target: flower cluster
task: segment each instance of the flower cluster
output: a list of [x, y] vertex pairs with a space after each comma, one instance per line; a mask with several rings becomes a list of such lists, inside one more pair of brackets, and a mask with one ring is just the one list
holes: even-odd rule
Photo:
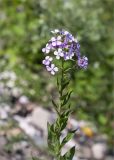
[[[88, 58], [84, 56], [85, 57], [81, 57], [80, 50], [80, 46], [77, 40], [77, 39], [74, 38], [68, 31], [55, 29], [54, 31], [51, 31], [54, 36], [52, 37], [46, 45], [45, 48], [42, 49], [42, 52], [45, 54], [50, 54], [50, 52], [53, 52], [53, 54], [57, 60], [58, 59], [63, 58], [65, 61], [73, 59], [74, 56], [78, 57], [77, 58], [77, 65], [81, 68], [82, 68], [86, 69], [88, 65]], [[52, 62], [53, 58], [49, 56], [46, 56], [44, 60], [43, 59], [43, 63], [46, 67], [47, 71], [51, 72], [52, 76], [53, 75], [58, 71], [58, 69]]]

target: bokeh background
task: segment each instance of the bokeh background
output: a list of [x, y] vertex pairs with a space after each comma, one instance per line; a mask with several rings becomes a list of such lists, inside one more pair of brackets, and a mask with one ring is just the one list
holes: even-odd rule
[[[99, 132], [108, 136], [108, 145], [113, 149], [114, 141], [114, 81], [113, 77], [114, 61], [114, 0], [0, 0], [0, 88], [6, 87], [11, 91], [9, 99], [6, 92], [0, 98], [1, 103], [5, 102], [10, 103], [14, 103], [17, 99], [11, 94], [19, 90], [21, 94], [28, 97], [30, 101], [41, 105], [46, 108], [52, 108], [51, 99], [51, 94], [56, 93], [56, 86], [55, 77], [50, 76], [42, 65], [42, 61], [44, 57], [41, 51], [50, 37], [50, 31], [56, 28], [60, 29], [62, 28], [67, 30], [77, 37], [80, 43], [82, 55], [88, 56], [89, 64], [87, 71], [80, 70], [76, 70], [76, 72], [72, 74], [72, 81], [71, 88], [73, 88], [72, 101], [73, 116], [80, 120], [89, 121], [96, 125]], [[12, 80], [7, 76], [11, 72], [16, 75], [17, 78]], [[4, 79], [3, 73], [6, 77]]]

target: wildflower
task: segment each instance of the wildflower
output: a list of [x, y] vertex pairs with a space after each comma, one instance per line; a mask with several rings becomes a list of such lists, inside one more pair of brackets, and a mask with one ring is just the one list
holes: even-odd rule
[[62, 44], [61, 40], [61, 36], [56, 37], [58, 38], [53, 37], [51, 38], [52, 46], [54, 47], [58, 46]]
[[48, 54], [49, 53], [51, 49], [51, 45], [50, 44], [46, 44], [46, 47], [42, 49], [42, 53], [43, 52]]
[[48, 64], [49, 66], [50, 62], [54, 59], [52, 57], [48, 56], [46, 56], [44, 60], [43, 59], [42, 63], [47, 66]]
[[74, 36], [73, 38], [72, 34], [68, 33], [66, 36], [66, 37], [70, 43], [71, 42], [74, 41]]
[[65, 52], [64, 55], [64, 60], [67, 60], [72, 59], [72, 58], [74, 55], [73, 51], [72, 53], [68, 52]]
[[63, 50], [60, 48], [58, 50], [59, 51], [54, 51], [54, 55], [56, 55], [56, 59], [61, 59], [59, 58], [64, 56]]
[[47, 70], [53, 75], [58, 71], [58, 69], [55, 65], [51, 63], [53, 55], [55, 55], [56, 60], [57, 59], [61, 59], [62, 57], [65, 61], [69, 60], [73, 60], [74, 56], [76, 56], [77, 60], [77, 65], [81, 68], [86, 69], [88, 65], [88, 58], [84, 56], [82, 58], [81, 56], [80, 49], [80, 45], [77, 39], [73, 37], [74, 36], [70, 33], [68, 31], [55, 29], [54, 31], [51, 31], [54, 35], [49, 41], [46, 45], [45, 48], [42, 49], [42, 53], [43, 52], [47, 54], [53, 54], [52, 57], [48, 56], [46, 56], [42, 63], [46, 66]]
[[47, 71], [51, 72], [52, 75], [56, 75], [54, 74], [58, 71], [58, 67], [54, 67], [56, 66], [53, 64], [50, 65], [52, 66], [46, 66], [47, 70]]
[[88, 65], [88, 58], [84, 56], [82, 58], [78, 58], [78, 65], [81, 69], [82, 68], [86, 69]]
[[55, 30], [50, 32], [54, 33], [58, 33], [60, 31], [57, 29], [56, 28]]

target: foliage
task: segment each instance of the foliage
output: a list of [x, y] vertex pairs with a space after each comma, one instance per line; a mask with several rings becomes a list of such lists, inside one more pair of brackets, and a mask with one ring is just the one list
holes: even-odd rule
[[72, 111], [71, 109], [69, 99], [70, 101], [71, 92], [68, 91], [68, 86], [70, 82], [71, 79], [68, 78], [68, 74], [69, 72], [66, 73], [65, 70], [64, 59], [62, 59], [61, 72], [59, 77], [57, 77], [57, 83], [59, 95], [59, 100], [57, 104], [56, 103], [52, 98], [52, 101], [53, 105], [58, 115], [56, 120], [55, 123], [51, 124], [48, 123], [47, 128], [48, 126], [48, 146], [51, 153], [56, 159], [57, 160], [72, 160], [74, 156], [75, 152], [75, 146], [69, 149], [70, 150], [63, 155], [61, 155], [61, 150], [67, 142], [73, 138], [76, 131], [76, 130], [69, 131], [65, 137], [61, 140], [62, 132], [65, 128], [66, 128], [69, 116]]
[[[20, 78], [26, 79], [29, 85], [25, 86], [27, 94], [34, 99], [42, 100], [40, 97], [47, 91], [41, 87], [46, 86], [47, 81], [45, 81], [45, 78], [49, 79], [44, 70], [44, 79], [40, 79], [42, 70], [41, 68], [41, 64], [43, 57], [41, 51], [41, 49], [47, 41], [49, 37], [48, 33], [51, 29], [56, 28], [64, 28], [71, 31], [74, 35], [78, 36], [79, 41], [83, 46], [82, 53], [86, 53], [89, 58], [89, 68], [87, 72], [82, 71], [73, 73], [72, 76], [73, 81], [72, 85], [74, 89], [74, 94], [72, 94], [72, 102], [75, 110], [76, 108], [76, 115], [80, 118], [84, 118], [92, 120], [99, 125], [100, 129], [104, 132], [108, 134], [111, 140], [114, 135], [112, 128], [114, 123], [114, 117], [113, 92], [114, 88], [113, 83], [113, 71], [114, 63], [113, 50], [114, 52], [113, 37], [114, 33], [113, 26], [113, 10], [114, 0], [91, 0], [93, 1], [85, 0], [72, 0], [68, 1], [56, 0], [57, 1], [49, 0], [50, 1], [42, 0], [16, 0], [18, 1], [0, 0], [0, 9], [1, 7], [0, 16], [1, 19], [0, 24], [0, 49], [1, 63], [3, 60], [2, 56], [7, 55], [9, 62], [5, 64], [7, 64], [7, 68], [13, 68], [17, 73]], [[29, 91], [30, 85], [36, 93], [30, 95]], [[35, 80], [31, 77], [37, 73], [39, 78]], [[53, 86], [50, 92], [54, 91]], [[38, 83], [33, 83], [37, 81]]]

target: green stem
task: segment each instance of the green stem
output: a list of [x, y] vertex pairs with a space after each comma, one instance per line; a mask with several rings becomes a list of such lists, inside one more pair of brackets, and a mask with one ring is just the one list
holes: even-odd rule
[[61, 63], [61, 69], [62, 67], [61, 72], [61, 77], [60, 90], [60, 97], [59, 95], [60, 99], [59, 112], [61, 112], [62, 102], [61, 97], [63, 96], [63, 92], [62, 88], [64, 79], [64, 62], [62, 58]]
[[[63, 107], [63, 103], [67, 98], [68, 91], [65, 95], [65, 89], [64, 91], [64, 89], [68, 86], [66, 85], [65, 87], [65, 83], [67, 84], [67, 81], [65, 82], [66, 78], [65, 77], [66, 72], [65, 71], [64, 65], [64, 61], [62, 58], [61, 63], [61, 74], [59, 78], [61, 79], [58, 80], [57, 78], [57, 84], [59, 92], [59, 101], [58, 106], [53, 100], [52, 102], [55, 107], [56, 111], [58, 114], [58, 116], [56, 122], [53, 124], [51, 125], [53, 126], [49, 132], [47, 133], [50, 135], [51, 135], [49, 140], [53, 140], [51, 142], [52, 146], [51, 149], [53, 152], [54, 157], [55, 155], [56, 160], [63, 160], [63, 157], [61, 157], [61, 149], [60, 138], [62, 130], [66, 127], [68, 119], [67, 118], [70, 115], [66, 114], [66, 109], [65, 111]], [[66, 95], [65, 99], [64, 97]], [[66, 116], [67, 116], [67, 117], [63, 117]], [[52, 133], [51, 131], [52, 129]]]

